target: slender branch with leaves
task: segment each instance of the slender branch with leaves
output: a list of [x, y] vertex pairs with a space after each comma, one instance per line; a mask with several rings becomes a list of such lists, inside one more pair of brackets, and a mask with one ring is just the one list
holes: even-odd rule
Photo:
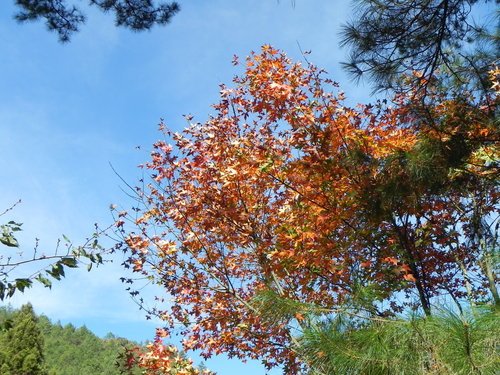
[[[39, 243], [37, 239], [31, 256], [27, 258], [18, 252], [20, 245], [15, 234], [22, 230], [22, 224], [14, 221], [8, 221], [7, 223], [0, 225], [0, 300], [12, 297], [16, 291], [23, 292], [32, 286], [35, 281], [40, 283], [46, 287], [51, 288], [53, 280], [61, 280], [65, 275], [65, 268], [76, 268], [84, 265], [90, 271], [93, 266], [97, 266], [103, 263], [103, 255], [107, 252], [99, 243], [98, 238], [107, 230], [102, 230], [96, 224], [94, 233], [81, 245], [74, 245], [64, 234], [62, 240], [58, 239], [54, 250], [50, 253], [42, 252], [39, 248]], [[0, 217], [4, 216], [14, 209], [21, 201], [20, 200], [0, 214]]]

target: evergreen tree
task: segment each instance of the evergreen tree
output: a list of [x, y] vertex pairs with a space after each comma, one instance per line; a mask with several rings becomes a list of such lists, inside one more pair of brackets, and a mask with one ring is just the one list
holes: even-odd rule
[[12, 320], [12, 327], [7, 332], [5, 338], [7, 345], [4, 345], [3, 362], [1, 366], [1, 373], [5, 375], [44, 375], [46, 374], [43, 350], [43, 339], [38, 324], [38, 319], [34, 312], [31, 304], [26, 304], [14, 316]]
[[[116, 336], [110, 333], [102, 340], [84, 326], [77, 329], [72, 323], [63, 326], [58, 322], [53, 324], [46, 316], [42, 315], [31, 321], [36, 323], [35, 335], [39, 334], [43, 340], [43, 360], [45, 371], [37, 372], [36, 366], [29, 367], [30, 358], [25, 365], [26, 372], [21, 372], [11, 366], [11, 360], [16, 351], [21, 345], [23, 339], [13, 339], [14, 335], [20, 336], [19, 323], [21, 311], [3, 306], [0, 310], [0, 375], [36, 375], [40, 374], [49, 375], [117, 375], [122, 374], [124, 355], [129, 348], [138, 347], [137, 343]], [[128, 370], [127, 374], [138, 375], [142, 373], [139, 368], [133, 367]], [[36, 347], [33, 340], [27, 342], [26, 349], [31, 346]], [[31, 352], [31, 358], [37, 358]], [[20, 320], [26, 321], [26, 317]], [[29, 329], [33, 332], [33, 326]]]
[[279, 324], [291, 316], [301, 316], [297, 326], [303, 332], [296, 337], [296, 351], [307, 368], [306, 373], [310, 375], [376, 374], [393, 375], [420, 375], [495, 374], [500, 362], [497, 350], [500, 336], [499, 313], [493, 308], [484, 306], [465, 312], [457, 312], [449, 308], [437, 309], [434, 315], [430, 317], [414, 314], [390, 317], [374, 316], [363, 310], [358, 301], [345, 305], [334, 314], [327, 316], [321, 307], [288, 299], [270, 291], [262, 291], [253, 301], [253, 306], [259, 310], [264, 321], [273, 324]]
[[[104, 12], [113, 12], [115, 15], [115, 22], [117, 26], [122, 26], [137, 31], [144, 30], [148, 30], [156, 24], [163, 25], [168, 23], [173, 15], [179, 11], [179, 6], [176, 2], [155, 4], [154, 0], [90, 0], [89, 3]], [[65, 42], [69, 41], [70, 37], [73, 33], [78, 31], [80, 26], [84, 23], [86, 18], [80, 9], [71, 4], [66, 0], [15, 0], [19, 10], [15, 17], [20, 22], [40, 20], [38, 19], [44, 19], [47, 27], [50, 31], [54, 31], [58, 34], [60, 41]]]
[[[453, 80], [455, 85], [461, 86], [473, 84], [477, 88], [484, 89], [488, 84], [486, 75], [491, 63], [498, 55], [498, 20], [498, 11], [493, 8], [487, 17], [481, 17], [481, 23], [477, 22], [472, 15], [475, 10], [495, 2], [488, 0], [360, 0], [358, 4], [353, 20], [345, 25], [342, 32], [343, 44], [351, 48], [345, 67], [357, 79], [366, 75], [375, 85], [375, 89], [400, 89], [428, 83], [439, 74], [444, 78]], [[417, 79], [402, 85], [401, 76], [417, 73]]]

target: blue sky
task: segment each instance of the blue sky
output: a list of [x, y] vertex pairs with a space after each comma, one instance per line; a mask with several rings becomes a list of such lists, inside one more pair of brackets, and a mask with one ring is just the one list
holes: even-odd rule
[[[114, 27], [112, 17], [88, 8], [88, 23], [66, 44], [59, 44], [56, 34], [47, 32], [43, 23], [17, 24], [13, 19], [13, 0], [0, 7], [0, 159], [1, 181], [0, 211], [22, 198], [22, 203], [5, 219], [23, 222], [24, 231], [19, 235], [25, 256], [29, 256], [36, 238], [40, 238], [40, 248], [48, 253], [55, 247], [56, 239], [64, 233], [77, 244], [91, 233], [95, 222], [105, 226], [113, 221], [108, 208], [111, 203], [127, 207], [129, 202], [122, 190], [123, 184], [110, 168], [110, 162], [124, 179], [133, 184], [141, 175], [137, 165], [147, 161], [150, 147], [160, 136], [156, 128], [161, 117], [173, 129], [181, 130], [185, 123], [182, 115], [190, 113], [201, 121], [211, 113], [210, 105], [217, 101], [219, 83], [230, 83], [232, 76], [239, 72], [231, 64], [233, 55], [245, 56], [265, 43], [284, 50], [293, 58], [301, 59], [298, 44], [305, 50], [313, 50], [309, 60], [326, 69], [353, 101], [367, 101], [371, 89], [351, 83], [341, 70], [339, 62], [346, 57], [338, 42], [339, 25], [350, 17], [346, 1], [295, 1], [256, 0], [214, 1], [181, 1], [182, 10], [168, 26], [141, 33], [134, 33]], [[147, 340], [153, 336], [156, 322], [147, 321], [125, 292], [118, 278], [124, 273], [117, 255], [115, 262], [88, 273], [84, 269], [73, 270], [50, 290], [36, 287], [9, 301], [14, 307], [31, 300], [37, 312], [45, 314], [54, 321], [86, 326], [102, 337], [109, 331], [134, 340]], [[207, 366], [221, 374], [264, 374], [265, 370], [258, 363], [242, 364], [237, 361], [220, 358], [207, 361]], [[154, 291], [145, 291], [145, 297], [152, 297]]]

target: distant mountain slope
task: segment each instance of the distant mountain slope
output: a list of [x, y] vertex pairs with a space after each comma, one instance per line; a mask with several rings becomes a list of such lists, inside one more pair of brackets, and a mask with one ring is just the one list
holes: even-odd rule
[[[119, 375], [120, 371], [116, 364], [118, 357], [125, 347], [132, 347], [138, 344], [123, 338], [116, 337], [111, 333], [101, 339], [84, 326], [76, 329], [71, 323], [63, 326], [59, 323], [53, 323], [44, 315], [38, 317], [38, 325], [43, 338], [43, 352], [45, 359], [45, 367], [50, 375]], [[6, 352], [9, 344], [6, 339], [8, 330], [12, 329], [13, 319], [17, 311], [7, 307], [0, 307], [0, 357]], [[141, 374], [141, 370], [133, 370], [130, 374], [137, 375]]]

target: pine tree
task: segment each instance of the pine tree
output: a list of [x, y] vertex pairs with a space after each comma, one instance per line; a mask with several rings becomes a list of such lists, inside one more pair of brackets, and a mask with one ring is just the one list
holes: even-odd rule
[[[155, 4], [152, 0], [137, 0], [133, 1], [125, 0], [90, 0], [89, 3], [104, 12], [113, 12], [115, 15], [115, 22], [117, 26], [122, 26], [137, 31], [144, 30], [148, 30], [156, 24], [163, 25], [169, 22], [173, 15], [179, 11], [179, 6], [177, 2]], [[73, 33], [78, 31], [80, 26], [85, 22], [86, 18], [83, 12], [78, 8], [64, 0], [15, 0], [19, 10], [15, 17], [20, 22], [32, 21], [44, 19], [47, 27], [50, 31], [56, 31], [61, 42], [68, 42]]]
[[[345, 67], [357, 79], [366, 76], [371, 80], [377, 90], [394, 89], [399, 90], [424, 83], [423, 87], [438, 75], [458, 87], [471, 86], [483, 90], [488, 86], [487, 75], [491, 63], [498, 55], [498, 13], [494, 8], [494, 2], [487, 0], [384, 0], [362, 0], [358, 2], [353, 20], [345, 25], [342, 32], [343, 45], [349, 47], [350, 51]], [[474, 9], [493, 4], [489, 17], [473, 17]], [[417, 79], [406, 83], [401, 81], [401, 76], [416, 73]]]
[[1, 368], [2, 375], [46, 375], [46, 373], [43, 351], [43, 339], [38, 324], [38, 320], [34, 312], [31, 304], [25, 304], [21, 309], [14, 317], [12, 323], [12, 328], [7, 332], [6, 339], [8, 344], [4, 353], [4, 362]]
[[393, 375], [422, 375], [495, 374], [500, 362], [497, 350], [500, 336], [499, 313], [493, 306], [481, 306], [468, 311], [460, 312], [448, 307], [437, 309], [433, 316], [427, 317], [415, 313], [390, 317], [375, 316], [364, 310], [359, 301], [351, 301], [338, 309], [335, 314], [326, 315], [323, 308], [289, 299], [269, 290], [260, 292], [251, 303], [260, 313], [261, 318], [267, 323], [279, 325], [291, 316], [300, 317], [297, 321], [297, 332], [302, 332], [295, 337], [294, 348], [300, 357], [306, 373], [310, 375], [376, 374]]

